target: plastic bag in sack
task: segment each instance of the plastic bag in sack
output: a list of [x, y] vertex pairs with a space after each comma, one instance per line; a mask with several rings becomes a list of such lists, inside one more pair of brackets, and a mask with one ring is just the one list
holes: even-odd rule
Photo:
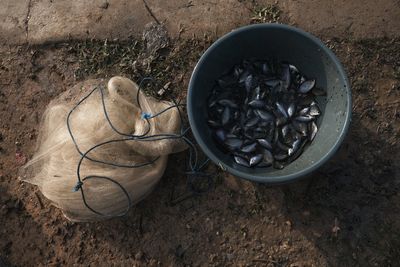
[[[64, 212], [64, 216], [73, 221], [90, 221], [99, 220], [123, 214], [129, 206], [129, 199], [133, 204], [141, 200], [152, 190], [163, 174], [166, 167], [168, 154], [183, 151], [187, 145], [179, 138], [162, 138], [138, 139], [131, 136], [180, 135], [181, 120], [177, 108], [165, 110], [173, 104], [166, 102], [159, 102], [138, 92], [138, 86], [130, 80], [122, 77], [112, 77], [105, 89], [102, 80], [90, 80], [78, 85], [61, 95], [49, 104], [44, 114], [39, 135], [37, 151], [29, 162], [24, 167], [25, 171], [24, 180], [38, 186], [43, 194]], [[77, 149], [84, 153], [96, 145], [111, 140], [121, 140], [102, 145], [90, 151], [87, 156], [94, 160], [83, 159], [79, 170], [82, 183], [77, 185], [77, 167], [82, 158]], [[166, 111], [152, 118], [151, 116], [164, 110]], [[83, 100], [82, 99], [92, 91], [91, 95]], [[71, 132], [76, 142], [76, 146], [71, 137]], [[81, 99], [81, 104], [75, 106]], [[100, 162], [107, 162], [113, 164], [105, 164]], [[138, 106], [137, 96], [140, 100]], [[120, 141], [124, 138], [130, 140]], [[105, 118], [108, 114], [109, 121]]]

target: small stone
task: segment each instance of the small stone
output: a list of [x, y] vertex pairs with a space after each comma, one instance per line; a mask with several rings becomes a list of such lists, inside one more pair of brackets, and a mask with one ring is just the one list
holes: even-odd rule
[[152, 267], [156, 267], [157, 265], [157, 260], [153, 259], [150, 259], [148, 266]]
[[99, 8], [106, 9], [109, 7], [109, 3], [108, 2], [105, 2], [99, 6], [101, 7]]
[[135, 254], [135, 259], [139, 261], [142, 260], [144, 255], [143, 252], [140, 251]]
[[13, 207], [18, 210], [22, 208], [22, 203], [18, 198], [14, 203]]
[[17, 164], [22, 165], [26, 163], [27, 159], [26, 157], [22, 152], [18, 151], [19, 152], [16, 152], [15, 156], [16, 162]]
[[290, 241], [289, 240], [285, 240], [284, 242], [283, 240], [281, 247], [282, 249], [286, 249], [290, 248]]
[[331, 231], [332, 231], [333, 236], [336, 238], [338, 235], [339, 231], [341, 231], [341, 228], [339, 226], [339, 222], [337, 218], [335, 218], [334, 222], [334, 226], [333, 226]]
[[181, 258], [183, 258], [185, 251], [183, 247], [181, 246], [183, 245], [178, 245], [175, 251], [175, 253], [176, 257]]
[[217, 255], [216, 254], [212, 254], [210, 255], [209, 256], [209, 262], [216, 262], [217, 258]]
[[233, 260], [234, 256], [232, 253], [227, 253], [227, 255], [226, 256], [228, 261], [229, 261]]
[[307, 216], [310, 216], [310, 211], [306, 211], [308, 210], [304, 211], [303, 210], [303, 214], [302, 212], [303, 216], [309, 217]]
[[164, 48], [168, 46], [169, 44], [169, 40], [168, 33], [164, 25], [160, 25], [154, 22], [152, 22], [145, 25], [143, 33], [143, 40], [145, 41], [146, 45], [147, 54], [153, 55], [157, 53], [159, 50]]
[[7, 205], [3, 205], [0, 210], [0, 215], [4, 216], [5, 215], [8, 213], [8, 209]]

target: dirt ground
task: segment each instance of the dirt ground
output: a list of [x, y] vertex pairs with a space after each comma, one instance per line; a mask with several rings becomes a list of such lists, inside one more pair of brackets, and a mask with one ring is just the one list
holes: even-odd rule
[[[133, 208], [128, 216], [97, 223], [71, 223], [43, 197], [36, 187], [19, 181], [18, 170], [33, 154], [41, 115], [49, 101], [79, 81], [96, 77], [109, 77], [115, 74], [122, 74], [137, 81], [146, 76], [153, 76], [159, 83], [147, 91], [154, 95], [166, 82], [171, 82], [170, 88], [162, 98], [184, 97], [191, 72], [200, 55], [213, 42], [213, 37], [180, 40], [175, 39], [145, 66], [131, 60], [144, 56], [142, 41], [127, 40], [122, 42], [86, 41], [75, 41], [33, 46], [1, 46], [0, 52], [0, 266], [223, 266], [227, 265], [254, 266], [398, 266], [400, 259], [400, 84], [400, 38], [386, 38], [355, 40], [345, 35], [323, 40], [338, 56], [346, 68], [353, 90], [353, 119], [349, 134], [337, 155], [326, 165], [307, 179], [285, 186], [269, 186], [237, 180], [220, 171], [215, 175], [213, 190], [201, 196], [192, 196], [186, 186], [185, 168], [176, 162], [185, 158], [185, 154], [171, 156], [164, 176], [152, 194]], [[91, 57], [95, 53], [103, 56]]]

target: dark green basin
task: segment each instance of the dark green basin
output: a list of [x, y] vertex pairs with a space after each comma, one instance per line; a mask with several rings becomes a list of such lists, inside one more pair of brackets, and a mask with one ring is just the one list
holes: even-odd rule
[[[337, 58], [320, 40], [308, 33], [290, 26], [279, 24], [259, 24], [240, 28], [225, 35], [208, 48], [195, 67], [189, 85], [187, 100], [187, 107], [190, 124], [196, 140], [207, 156], [215, 163], [234, 175], [253, 181], [269, 183], [282, 183], [291, 181], [311, 173], [332, 157], [341, 144], [348, 130], [351, 119], [351, 91], [344, 69]], [[244, 59], [253, 58], [266, 59], [273, 57], [279, 60], [287, 61], [296, 66], [308, 77], [316, 78], [318, 86], [327, 89], [327, 96], [317, 98], [323, 113], [317, 123], [320, 129], [311, 145], [307, 147], [303, 154], [296, 160], [281, 170], [256, 168], [252, 169], [239, 166], [233, 163], [232, 157], [219, 150], [211, 136], [211, 132], [207, 125], [207, 97], [216, 79], [223, 73]]]

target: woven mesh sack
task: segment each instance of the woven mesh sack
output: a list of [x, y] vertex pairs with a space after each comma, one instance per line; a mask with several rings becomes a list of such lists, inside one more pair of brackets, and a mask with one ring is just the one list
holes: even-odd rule
[[[143, 199], [154, 187], [163, 175], [169, 154], [182, 151], [187, 147], [181, 138], [131, 138], [135, 136], [172, 135], [180, 135], [181, 123], [178, 108], [169, 108], [172, 103], [158, 101], [139, 92], [137, 84], [123, 77], [113, 77], [107, 84], [102, 80], [89, 80], [75, 86], [58, 97], [49, 104], [43, 116], [39, 134], [37, 151], [29, 162], [24, 167], [23, 180], [38, 186], [45, 197], [61, 209], [66, 217], [73, 221], [92, 221], [104, 219], [123, 214], [129, 206]], [[92, 149], [87, 155], [91, 160], [82, 157], [78, 150], [85, 153], [96, 145], [107, 141], [111, 142]], [[81, 162], [79, 173], [83, 183], [77, 187], [77, 166]], [[152, 119], [151, 114], [155, 114], [167, 110]], [[76, 144], [72, 140], [71, 133], [75, 140]], [[78, 101], [83, 101], [77, 106]]]

